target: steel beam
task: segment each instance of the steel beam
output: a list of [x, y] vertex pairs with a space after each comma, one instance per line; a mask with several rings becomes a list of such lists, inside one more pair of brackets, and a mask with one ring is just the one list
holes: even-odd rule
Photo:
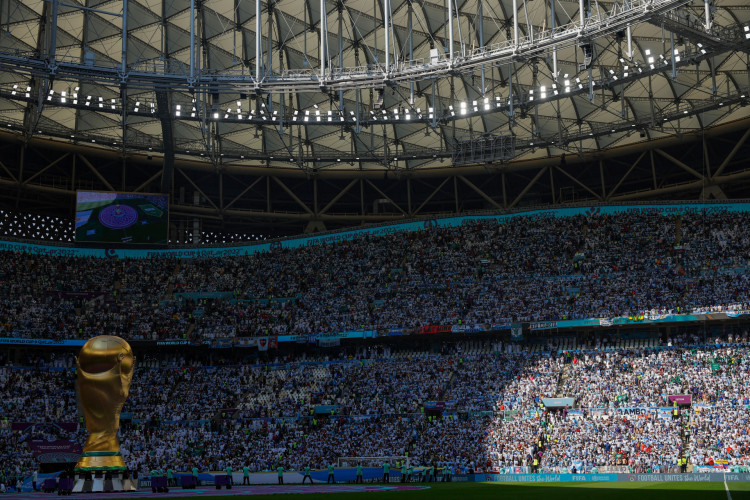
[[188, 175], [179, 168], [175, 169], [178, 171], [199, 194], [219, 212], [220, 212], [218, 207], [212, 200]]
[[468, 186], [497, 209], [501, 209], [504, 208], [482, 190], [464, 176], [462, 175], [458, 175], [459, 180], [460, 179]]
[[366, 179], [366, 182], [380, 195], [387, 200], [404, 215], [408, 215], [399, 205], [392, 200], [392, 198], [387, 195], [371, 181], [368, 179]]
[[357, 179], [353, 179], [330, 201], [319, 211], [319, 214], [324, 214], [342, 197], [357, 183]]
[[147, 186], [156, 181], [159, 177], [163, 175], [163, 169], [164, 168], [160, 169], [153, 175], [148, 179], [142, 183], [132, 191], [136, 192], [140, 192], [147, 187]]
[[594, 191], [579, 180], [563, 169], [559, 166], [555, 166], [555, 169], [564, 175], [582, 188], [588, 192], [598, 200], [601, 201], [604, 199]]
[[739, 150], [744, 144], [750, 136], [750, 127], [737, 142], [733, 148], [727, 156], [714, 173], [714, 177], [720, 175], [732, 160], [735, 156]]
[[279, 178], [275, 176], [271, 176], [272, 179], [301, 207], [302, 207], [305, 212], [309, 214], [314, 215], [314, 213], [305, 203], [301, 201], [297, 195], [282, 182]]
[[24, 185], [29, 183], [29, 182], [60, 162], [70, 156], [70, 153], [65, 153], [64, 155], [60, 156], [44, 167], [40, 170], [35, 173], [30, 177], [23, 181]]
[[112, 185], [107, 181], [93, 164], [84, 156], [79, 154], [78, 156], [81, 160], [110, 191], [116, 191]]
[[232, 206], [236, 202], [239, 200], [248, 192], [260, 182], [265, 178], [263, 177], [259, 177], [254, 181], [250, 185], [246, 187], [235, 197], [227, 204], [223, 208], [225, 210]]
[[538, 173], [532, 178], [526, 186], [517, 196], [508, 208], [514, 208], [523, 197], [536, 183], [539, 180], [549, 167], [545, 167], [540, 169]]
[[[418, 214], [422, 209], [442, 188], [451, 178], [447, 176], [432, 192], [417, 208], [412, 215]], [[456, 201], [456, 212], [458, 212], [458, 201]], [[454, 191], [457, 191], [457, 187], [454, 183]], [[455, 199], [458, 200], [457, 194]], [[453, 177], [454, 181], [455, 183], [455, 177]]]
[[665, 152], [660, 149], [655, 149], [654, 152], [667, 159], [672, 163], [698, 178], [698, 179], [705, 180], [705, 176], [683, 162], [677, 159]]
[[645, 155], [647, 151], [643, 151], [633, 163], [627, 171], [618, 182], [610, 191], [605, 199], [605, 200], [609, 201], [613, 199], [613, 195], [619, 188], [622, 184], [628, 177]]

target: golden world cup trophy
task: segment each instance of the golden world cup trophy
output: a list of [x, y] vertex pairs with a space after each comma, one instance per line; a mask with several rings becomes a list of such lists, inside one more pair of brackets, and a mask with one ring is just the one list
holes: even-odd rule
[[121, 409], [128, 396], [134, 368], [135, 358], [129, 344], [119, 337], [103, 335], [95, 337], [87, 341], [82, 348], [77, 359], [77, 373], [78, 395], [89, 435], [84, 446], [82, 455], [75, 468], [75, 472], [123, 472], [127, 470], [121, 454], [117, 433], [119, 426]]

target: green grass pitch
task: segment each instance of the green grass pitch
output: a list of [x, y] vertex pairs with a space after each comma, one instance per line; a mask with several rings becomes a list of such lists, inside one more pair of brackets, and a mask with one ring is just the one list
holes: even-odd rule
[[[750, 500], [750, 483], [728, 483], [729, 496], [722, 482], [689, 483], [675, 482], [599, 482], [577, 483], [568, 482], [554, 483], [458, 483], [430, 485], [429, 489], [411, 491], [308, 494], [286, 494], [210, 497], [201, 495], [200, 500], [229, 500], [237, 498], [245, 498], [253, 500], [321, 500], [325, 499], [344, 500], [474, 500], [580, 500], [594, 499], [617, 500], [728, 500], [731, 494], [731, 500]], [[169, 495], [171, 500], [191, 497], [175, 497]]]

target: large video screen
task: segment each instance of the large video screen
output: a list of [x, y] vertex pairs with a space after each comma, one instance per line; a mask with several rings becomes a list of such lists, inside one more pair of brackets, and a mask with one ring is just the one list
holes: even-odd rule
[[168, 243], [168, 196], [157, 194], [127, 193], [78, 191], [76, 205], [76, 234], [75, 238], [77, 243], [123, 243], [160, 245]]

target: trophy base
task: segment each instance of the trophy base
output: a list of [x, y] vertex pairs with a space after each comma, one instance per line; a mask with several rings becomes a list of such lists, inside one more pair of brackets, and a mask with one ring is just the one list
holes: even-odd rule
[[137, 480], [130, 477], [129, 474], [122, 472], [113, 472], [105, 473], [100, 471], [91, 474], [84, 472], [76, 475], [75, 485], [73, 486], [72, 493], [91, 493], [122, 492], [137, 491]]
[[120, 452], [84, 452], [75, 467], [75, 472], [123, 472], [127, 470]]

